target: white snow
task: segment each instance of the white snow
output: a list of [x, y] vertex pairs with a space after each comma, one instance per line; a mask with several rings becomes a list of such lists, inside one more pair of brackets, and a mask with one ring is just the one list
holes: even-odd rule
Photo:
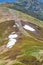
[[7, 37], [9, 38], [9, 42], [8, 42], [6, 47], [8, 48], [12, 48], [13, 46], [13, 44], [14, 46], [17, 40], [15, 39], [19, 36], [16, 34], [11, 34]]
[[31, 31], [35, 31], [35, 29], [28, 25], [24, 25], [23, 28]]
[[16, 34], [12, 34], [7, 37], [9, 38], [17, 38], [19, 36]]
[[10, 39], [8, 43], [7, 44], [7, 48], [12, 48], [13, 46], [14, 44], [15, 46], [16, 40], [17, 39]]

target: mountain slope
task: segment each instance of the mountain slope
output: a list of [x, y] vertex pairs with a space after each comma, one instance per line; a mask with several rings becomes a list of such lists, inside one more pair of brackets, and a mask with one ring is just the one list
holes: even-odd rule
[[[31, 0], [27, 1], [29, 0], [25, 0], [21, 1], [21, 0], [20, 1], [16, 3], [12, 3], [12, 5], [9, 4], [11, 3], [6, 4], [8, 3], [5, 3], [1, 5], [6, 5], [7, 4], [8, 7], [10, 8], [18, 10], [30, 15], [38, 19], [43, 20], [43, 3], [42, 3], [37, 0]], [[10, 6], [8, 6], [8, 5], [9, 5]]]
[[21, 0], [17, 3], [13, 3], [11, 7], [10, 5], [9, 8], [15, 9], [23, 12], [32, 16], [37, 18], [41, 20], [43, 20], [43, 3], [42, 3], [37, 0], [22, 0], [21, 2]]
[[10, 8], [8, 8], [13, 6], [13, 4], [9, 4], [7, 3], [3, 5], [0, 5], [0, 65], [33, 65], [37, 64], [38, 65], [42, 65], [43, 63], [43, 21], [41, 21], [38, 19], [26, 14], [21, 11], [18, 11], [18, 9], [15, 9], [16, 8], [16, 4], [15, 7], [14, 9]]

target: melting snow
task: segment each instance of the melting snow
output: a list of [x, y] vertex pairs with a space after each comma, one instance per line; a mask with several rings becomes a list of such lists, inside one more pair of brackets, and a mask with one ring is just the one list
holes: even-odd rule
[[31, 31], [35, 31], [36, 30], [28, 25], [24, 25], [23, 27], [25, 27], [23, 28]]
[[16, 41], [16, 39], [10, 39], [8, 43], [7, 44], [7, 48], [12, 48]]
[[19, 36], [16, 34], [12, 34], [8, 36], [8, 38], [13, 39], [13, 38], [17, 38]]
[[13, 44], [14, 46], [16, 42], [16, 38], [19, 36], [16, 34], [12, 34], [8, 36], [9, 40], [9, 42], [7, 44], [7, 48], [12, 48], [13, 46]]

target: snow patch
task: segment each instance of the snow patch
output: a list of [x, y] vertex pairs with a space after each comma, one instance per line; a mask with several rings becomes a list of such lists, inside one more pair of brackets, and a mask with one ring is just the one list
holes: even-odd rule
[[11, 34], [7, 37], [9, 38], [9, 42], [7, 44], [7, 48], [12, 48], [13, 46], [13, 44], [14, 46], [17, 40], [15, 39], [19, 36], [16, 34]]
[[13, 39], [13, 38], [17, 38], [19, 36], [16, 34], [12, 34], [8, 36], [8, 38]]
[[12, 48], [13, 46], [14, 44], [15, 46], [16, 40], [17, 39], [10, 39], [8, 43], [7, 44], [7, 48]]
[[23, 28], [31, 31], [35, 31], [35, 29], [28, 25], [24, 25]]

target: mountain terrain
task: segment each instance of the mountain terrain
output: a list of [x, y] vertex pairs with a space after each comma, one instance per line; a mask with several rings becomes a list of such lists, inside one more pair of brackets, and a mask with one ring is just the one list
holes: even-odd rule
[[[41, 20], [43, 20], [43, 2], [41, 2], [38, 0], [19, 0], [16, 4], [15, 2], [13, 6], [9, 6], [11, 7], [9, 8], [16, 9], [25, 13], [37, 18]], [[15, 4], [15, 8], [14, 6]]]
[[[36, 14], [40, 15], [42, 12], [41, 13], [38, 13], [35, 10], [33, 12], [30, 10], [28, 11], [29, 8], [30, 8], [29, 4], [27, 4], [24, 6], [24, 4], [23, 3], [26, 3], [26, 1], [29, 3], [29, 1], [28, 0], [25, 1], [25, 0], [21, 2], [21, 1], [17, 3], [2, 3], [2, 4], [0, 4], [0, 65], [43, 65], [43, 20], [40, 19], [41, 19], [36, 17]], [[31, 3], [33, 3], [31, 2], [32, 0], [30, 0]], [[32, 6], [32, 9], [33, 9], [33, 6]], [[42, 10], [43, 8], [41, 8]], [[29, 12], [27, 13], [27, 11]], [[29, 15], [28, 13], [30, 13]], [[30, 14], [32, 14], [31, 16]], [[43, 4], [41, 5], [42, 6]], [[40, 11], [40, 10], [37, 10]], [[34, 13], [34, 16], [33, 16]], [[34, 1], [35, 1], [35, 0]], [[36, 0], [37, 1], [37, 0]], [[23, 7], [24, 6], [24, 7]]]

